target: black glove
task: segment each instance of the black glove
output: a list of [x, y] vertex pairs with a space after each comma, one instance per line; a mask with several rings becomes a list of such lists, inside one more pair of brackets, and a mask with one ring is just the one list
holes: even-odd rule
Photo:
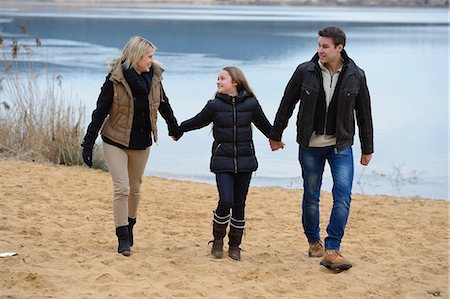
[[181, 131], [172, 137], [176, 138], [175, 139], [175, 141], [177, 141], [183, 136], [184, 132]]
[[93, 151], [92, 149], [88, 149], [84, 148], [82, 152], [83, 161], [87, 166], [92, 167], [93, 164], [92, 159]]

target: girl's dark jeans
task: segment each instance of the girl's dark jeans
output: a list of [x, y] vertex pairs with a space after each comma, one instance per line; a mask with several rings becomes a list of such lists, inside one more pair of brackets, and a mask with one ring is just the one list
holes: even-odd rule
[[216, 210], [217, 215], [223, 217], [229, 215], [231, 208], [232, 212], [232, 217], [237, 220], [244, 220], [245, 214], [245, 203], [251, 178], [252, 172], [236, 173], [230, 173], [216, 173], [216, 180], [219, 196], [218, 206]]

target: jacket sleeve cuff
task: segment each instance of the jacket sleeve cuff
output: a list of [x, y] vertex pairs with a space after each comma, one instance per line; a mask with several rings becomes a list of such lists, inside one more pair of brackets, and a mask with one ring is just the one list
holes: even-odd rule
[[362, 142], [361, 145], [361, 150], [362, 154], [372, 154], [374, 151], [373, 147], [373, 143], [371, 142]]
[[276, 141], [281, 141], [282, 137], [282, 133], [278, 133], [276, 132], [272, 129], [269, 134], [269, 139]]
[[81, 145], [82, 148], [85, 149], [93, 149], [93, 145], [83, 142]]
[[170, 126], [168, 132], [169, 130], [169, 136], [173, 136], [175, 137], [179, 136], [182, 132], [180, 128], [177, 124], [172, 124], [174, 125]]
[[95, 144], [95, 140], [93, 143], [92, 138], [88, 137], [88, 134], [84, 139], [82, 144], [80, 145], [85, 149], [93, 149]]

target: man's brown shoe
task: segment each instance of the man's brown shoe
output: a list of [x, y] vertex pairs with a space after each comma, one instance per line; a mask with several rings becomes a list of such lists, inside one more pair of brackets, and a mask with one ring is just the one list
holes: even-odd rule
[[321, 265], [333, 270], [340, 270], [338, 271], [346, 270], [352, 267], [352, 263], [347, 259], [343, 257], [341, 253], [337, 250], [325, 250], [325, 253], [320, 264]]
[[323, 244], [321, 240], [317, 240], [317, 241], [310, 243], [309, 244], [309, 252], [308, 252], [310, 257], [322, 257], [324, 254], [324, 249]]

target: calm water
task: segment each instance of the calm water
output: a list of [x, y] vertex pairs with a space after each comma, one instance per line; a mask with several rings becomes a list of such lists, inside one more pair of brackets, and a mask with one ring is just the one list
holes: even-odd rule
[[[223, 66], [234, 65], [244, 70], [269, 120], [273, 120], [286, 84], [298, 64], [311, 58], [316, 50], [318, 29], [331, 24], [340, 25], [347, 33], [346, 51], [366, 73], [372, 100], [375, 134], [375, 153], [371, 165], [366, 168], [359, 166], [359, 139], [355, 141], [355, 178], [354, 193], [402, 195], [448, 199], [448, 67], [449, 45], [448, 9], [302, 8], [179, 6], [137, 5], [124, 8], [93, 8], [67, 11], [39, 8], [30, 10], [0, 9], [0, 20], [6, 44], [13, 38], [33, 44], [33, 37], [40, 37], [43, 47], [34, 50], [33, 59], [63, 75], [63, 86], [85, 104], [88, 117], [94, 108], [99, 91], [107, 72], [105, 61], [117, 55], [131, 35], [143, 35], [158, 45], [157, 58], [166, 69], [164, 84], [177, 118], [181, 121], [195, 115], [214, 94], [216, 74]], [[173, 142], [166, 134], [165, 123], [160, 119], [160, 144], [153, 146], [145, 174], [175, 178], [214, 182], [214, 177], [209, 171], [210, 145], [212, 141], [211, 127], [186, 134], [179, 142]], [[252, 181], [253, 186], [275, 185], [284, 187], [301, 188], [302, 184], [300, 168], [297, 158], [298, 146], [295, 140], [295, 114], [284, 134], [285, 150], [272, 153], [264, 136], [255, 129], [254, 137], [260, 166]], [[328, 169], [324, 175], [324, 190], [331, 190], [331, 178]], [[22, 35], [16, 26], [25, 22], [29, 29], [28, 35]]]

